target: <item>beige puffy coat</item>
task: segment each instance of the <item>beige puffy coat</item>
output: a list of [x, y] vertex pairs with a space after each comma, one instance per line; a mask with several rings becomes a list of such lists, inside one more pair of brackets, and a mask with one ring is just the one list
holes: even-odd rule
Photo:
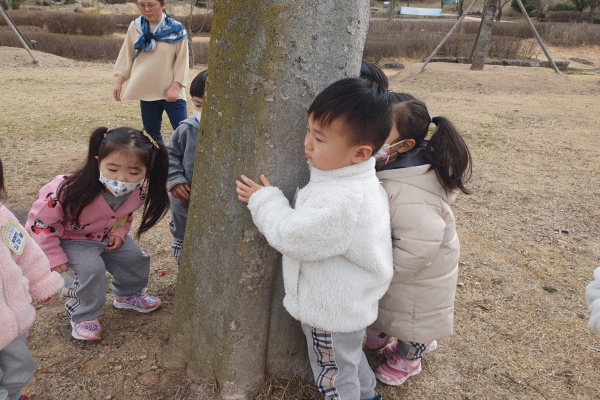
[[460, 249], [459, 241], [455, 227], [455, 220], [450, 207], [456, 197], [456, 193], [446, 193], [439, 183], [434, 170], [428, 171], [430, 164], [421, 166], [380, 171], [377, 175], [387, 192], [390, 204], [394, 267], [394, 276], [387, 292], [379, 302], [378, 320], [371, 326], [401, 340], [419, 343], [423, 343], [451, 336], [453, 332], [453, 315]]

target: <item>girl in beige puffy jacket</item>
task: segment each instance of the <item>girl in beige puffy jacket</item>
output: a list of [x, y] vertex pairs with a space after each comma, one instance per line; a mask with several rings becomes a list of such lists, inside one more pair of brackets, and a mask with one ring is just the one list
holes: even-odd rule
[[[394, 126], [384, 146], [375, 156], [377, 160], [377, 175], [388, 195], [390, 205], [394, 266], [394, 276], [387, 292], [379, 302], [378, 319], [367, 330], [367, 346], [372, 349], [385, 348], [384, 353], [388, 360], [376, 370], [376, 378], [385, 384], [398, 385], [421, 371], [421, 355], [436, 348], [438, 340], [452, 335], [454, 303], [460, 247], [455, 227], [455, 220], [450, 206], [454, 201], [459, 190], [466, 194], [471, 193], [464, 185], [471, 176], [471, 159], [468, 147], [452, 123], [444, 117], [431, 118], [425, 104], [409, 95], [389, 93], [394, 100]], [[426, 139], [431, 122], [437, 127], [430, 139]], [[399, 340], [387, 344], [391, 336]]]

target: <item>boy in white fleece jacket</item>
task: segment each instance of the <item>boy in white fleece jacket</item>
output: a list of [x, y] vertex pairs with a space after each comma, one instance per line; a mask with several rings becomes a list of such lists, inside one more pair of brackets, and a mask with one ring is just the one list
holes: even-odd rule
[[347, 78], [332, 84], [316, 97], [308, 111], [308, 130], [304, 144], [311, 175], [309, 183], [298, 193], [294, 209], [279, 189], [270, 185], [265, 175], [260, 176], [263, 186], [242, 175], [243, 182], [236, 180], [238, 199], [247, 203], [255, 224], [273, 247], [282, 253], [285, 293], [284, 306], [291, 315], [300, 321], [307, 340], [310, 361], [318, 389], [329, 400], [375, 400], [381, 398], [374, 390], [376, 382], [362, 349], [365, 328], [377, 319], [378, 300], [385, 294], [393, 275], [391, 237], [388, 199], [375, 174], [373, 154], [383, 145], [392, 127], [392, 109], [386, 90], [371, 82], [355, 78]]

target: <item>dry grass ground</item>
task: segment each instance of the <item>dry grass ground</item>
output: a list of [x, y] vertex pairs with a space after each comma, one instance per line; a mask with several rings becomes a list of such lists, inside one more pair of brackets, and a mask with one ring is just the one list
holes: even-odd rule
[[[462, 251], [459, 280], [465, 284], [457, 289], [454, 337], [440, 341], [439, 349], [423, 358], [423, 371], [400, 387], [378, 387], [385, 399], [600, 399], [600, 336], [588, 331], [584, 291], [595, 267], [600, 267], [600, 168], [597, 161], [600, 155], [600, 75], [556, 75], [551, 69], [486, 66], [480, 73], [458, 64], [430, 64], [421, 76], [412, 76], [421, 65], [413, 60], [402, 60], [408, 67], [398, 73], [389, 71], [391, 89], [411, 93], [427, 103], [432, 115], [445, 115], [454, 121], [467, 140], [474, 159], [473, 196], [460, 195], [455, 206]], [[67, 322], [60, 299], [38, 309], [38, 320], [27, 341], [39, 364], [38, 372], [25, 391], [34, 400], [82, 399], [211, 399], [212, 385], [193, 385], [181, 370], [164, 369], [161, 360], [168, 338], [176, 270], [170, 254], [168, 226], [165, 220], [140, 241], [142, 248], [153, 256], [149, 292], [162, 296], [165, 307], [150, 316], [118, 311], [107, 303], [101, 319], [106, 334], [100, 343], [65, 342], [55, 328]], [[25, 51], [0, 47], [0, 156], [5, 164], [10, 209], [29, 209], [39, 188], [55, 175], [72, 171], [83, 157], [89, 132], [96, 126], [141, 125], [136, 102], [115, 103], [112, 99], [112, 65], [74, 62], [39, 53], [44, 69], [32, 67]], [[320, 399], [313, 387], [300, 382], [269, 379], [256, 399]], [[582, 57], [600, 64], [600, 48], [564, 50], [564, 57]], [[369, 354], [374, 367], [383, 360], [380, 354]]]

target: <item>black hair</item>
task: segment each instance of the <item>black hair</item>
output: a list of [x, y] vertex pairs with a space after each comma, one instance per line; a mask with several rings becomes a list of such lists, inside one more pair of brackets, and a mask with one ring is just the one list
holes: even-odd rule
[[361, 65], [360, 74], [361, 78], [367, 79], [376, 83], [383, 88], [388, 89], [389, 83], [387, 77], [381, 68], [374, 64], [367, 61], [362, 61]]
[[386, 90], [375, 83], [364, 79], [356, 78], [347, 78], [338, 81], [325, 88], [314, 100], [308, 110], [308, 115], [312, 117], [314, 121], [325, 127], [329, 127], [334, 120], [340, 119], [344, 122], [351, 145], [370, 145], [374, 152], [381, 148], [390, 133], [393, 122], [392, 104], [389, 100]]
[[190, 86], [189, 92], [191, 97], [196, 97], [203, 98], [207, 76], [207, 70], [204, 70], [197, 75], [193, 80]]
[[437, 117], [431, 118], [425, 103], [419, 100], [410, 100], [405, 102], [394, 104], [394, 110], [395, 118], [394, 122], [400, 135], [401, 139], [414, 139], [417, 145], [426, 138], [431, 123], [436, 124], [436, 129], [427, 143], [425, 154], [431, 166], [436, 173], [439, 182], [446, 192], [459, 189], [466, 194], [471, 194], [471, 191], [464, 186], [470, 179], [472, 172], [472, 159], [467, 145], [452, 122], [444, 117]]
[[147, 192], [143, 209], [142, 220], [136, 234], [137, 240], [144, 233], [156, 224], [166, 213], [169, 207], [169, 200], [166, 187], [169, 167], [169, 157], [167, 147], [162, 143], [153, 143], [146, 137], [142, 131], [126, 127], [109, 130], [103, 126], [93, 131], [90, 137], [88, 154], [84, 165], [60, 184], [57, 195], [64, 213], [70, 219], [79, 219], [83, 209], [89, 205], [102, 193], [104, 187], [100, 180], [99, 162], [113, 152], [125, 152], [129, 155], [136, 157], [146, 166]]
[[6, 194], [4, 184], [3, 165], [1, 159], [0, 160], [0, 201], [4, 201], [6, 197]]
[[406, 93], [401, 93], [391, 92], [390, 90], [389, 95], [391, 98], [392, 103], [396, 104], [412, 100], [417, 100], [415, 97], [410, 94]]

